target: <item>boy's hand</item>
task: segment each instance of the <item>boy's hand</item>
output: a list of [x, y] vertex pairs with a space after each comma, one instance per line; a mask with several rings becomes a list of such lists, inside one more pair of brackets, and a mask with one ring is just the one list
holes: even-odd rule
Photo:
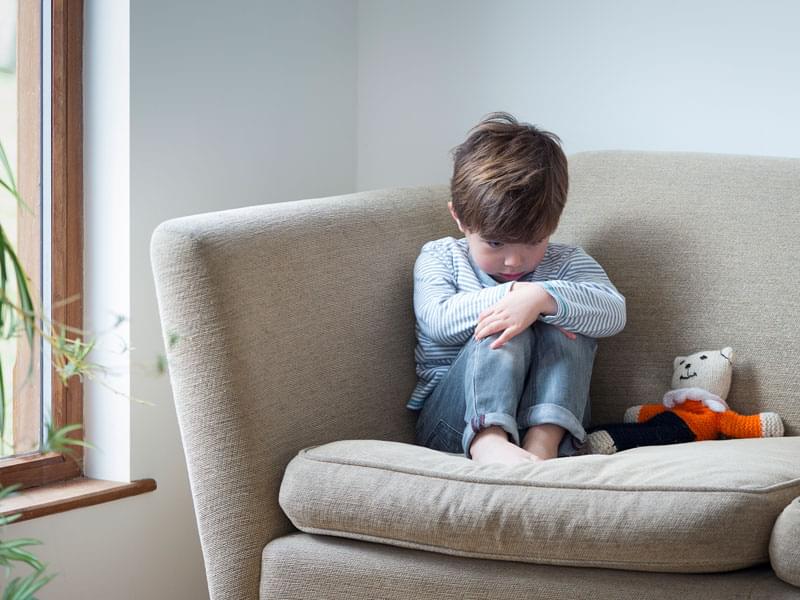
[[[555, 301], [543, 287], [535, 283], [525, 282], [516, 282], [512, 287], [511, 291], [496, 304], [480, 313], [474, 335], [478, 340], [502, 331], [500, 337], [491, 344], [490, 348], [497, 349], [530, 326], [537, 320], [540, 314], [555, 314], [557, 307]], [[569, 339], [575, 339], [575, 334], [560, 328]]]

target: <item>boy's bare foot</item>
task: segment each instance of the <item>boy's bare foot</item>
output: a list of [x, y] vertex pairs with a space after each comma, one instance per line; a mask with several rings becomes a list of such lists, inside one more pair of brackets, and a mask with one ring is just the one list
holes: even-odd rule
[[530, 427], [522, 441], [522, 448], [534, 456], [539, 460], [546, 460], [558, 457], [558, 447], [565, 433], [565, 429], [553, 424], [543, 424]]
[[516, 464], [524, 462], [536, 462], [540, 459], [508, 440], [508, 435], [501, 427], [493, 426], [479, 432], [474, 438], [470, 447], [470, 453], [474, 461], [480, 464]]

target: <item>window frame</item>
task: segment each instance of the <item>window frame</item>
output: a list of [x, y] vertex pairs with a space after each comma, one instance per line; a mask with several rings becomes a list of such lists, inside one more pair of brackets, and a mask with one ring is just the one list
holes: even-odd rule
[[[69, 327], [68, 336], [73, 338], [83, 327], [83, 123], [82, 79], [83, 75], [83, 0], [51, 0], [51, 224], [51, 321]], [[32, 297], [40, 297], [41, 266], [41, 227], [40, 202], [42, 186], [41, 175], [41, 60], [25, 60], [26, 56], [41, 56], [42, 2], [22, 1], [18, 6], [18, 76], [19, 192], [34, 212], [18, 211], [19, 231], [37, 235], [20, 236], [19, 256], [30, 276]], [[49, 452], [36, 452], [0, 460], [0, 485], [20, 484], [24, 489], [83, 476], [83, 447], [72, 446], [72, 455]], [[39, 407], [42, 343], [37, 335], [32, 356], [26, 338], [20, 337], [14, 381], [22, 382], [32, 361], [34, 373], [14, 400], [16, 430], [19, 403], [20, 427], [30, 426], [34, 416], [41, 423]], [[72, 423], [83, 424], [83, 385], [79, 378], [72, 377], [65, 388], [55, 370], [51, 368], [52, 393], [51, 402], [51, 424], [56, 429]], [[73, 439], [83, 439], [82, 429], [69, 434]]]

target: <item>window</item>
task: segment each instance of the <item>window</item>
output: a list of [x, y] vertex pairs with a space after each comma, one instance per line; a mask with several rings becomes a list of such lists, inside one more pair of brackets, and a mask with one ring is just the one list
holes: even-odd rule
[[[12, 240], [31, 280], [31, 294], [37, 297], [51, 321], [70, 327], [67, 334], [71, 339], [82, 328], [83, 248], [82, 204], [82, 51], [83, 0], [18, 1], [16, 41], [17, 147], [16, 158], [18, 189], [21, 197], [32, 210], [17, 209], [17, 240]], [[21, 335], [16, 347], [17, 358], [6, 396], [12, 412], [10, 419], [15, 456], [0, 460], [0, 484], [19, 483], [31, 487], [82, 475], [82, 454], [79, 446], [71, 457], [42, 450], [42, 417], [56, 428], [73, 423], [82, 423], [82, 386], [76, 377], [71, 378], [67, 387], [62, 384], [50, 361], [49, 348], [38, 339], [31, 356], [26, 338]], [[76, 431], [70, 437], [80, 438], [82, 432]], [[28, 378], [28, 367], [33, 366], [33, 374]]]
[[[9, 165], [17, 165], [17, 98], [16, 39], [17, 11], [16, 0], [0, 0], [0, 141], [3, 145]], [[10, 442], [19, 437], [14, 435], [13, 417], [12, 386], [7, 385], [17, 352], [17, 341], [13, 339], [0, 339], [0, 353], [8, 402], [3, 415], [3, 443], [0, 447], [0, 456], [7, 456], [15, 452]], [[18, 238], [17, 231], [17, 208], [13, 198], [0, 187], [0, 222], [8, 239], [15, 243]], [[13, 302], [17, 300], [16, 289], [12, 281], [8, 281], [7, 290]], [[0, 165], [0, 175], [4, 180], [8, 180], [5, 163]]]

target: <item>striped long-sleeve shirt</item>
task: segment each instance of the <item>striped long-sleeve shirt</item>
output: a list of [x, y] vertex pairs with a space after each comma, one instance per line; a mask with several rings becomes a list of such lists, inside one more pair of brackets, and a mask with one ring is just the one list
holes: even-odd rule
[[[414, 303], [417, 343], [415, 357], [418, 382], [407, 405], [408, 409], [419, 410], [473, 333], [480, 313], [500, 300], [510, 289], [513, 282], [498, 283], [476, 265], [470, 256], [466, 239], [447, 237], [424, 244], [414, 266]], [[579, 247], [550, 243], [541, 262], [533, 272], [522, 277], [519, 281], [538, 282], [551, 294], [557, 305], [557, 314], [538, 317], [542, 322], [560, 326], [570, 331], [596, 338], [614, 335], [623, 329], [626, 319], [625, 300], [608, 278], [602, 267]]]

